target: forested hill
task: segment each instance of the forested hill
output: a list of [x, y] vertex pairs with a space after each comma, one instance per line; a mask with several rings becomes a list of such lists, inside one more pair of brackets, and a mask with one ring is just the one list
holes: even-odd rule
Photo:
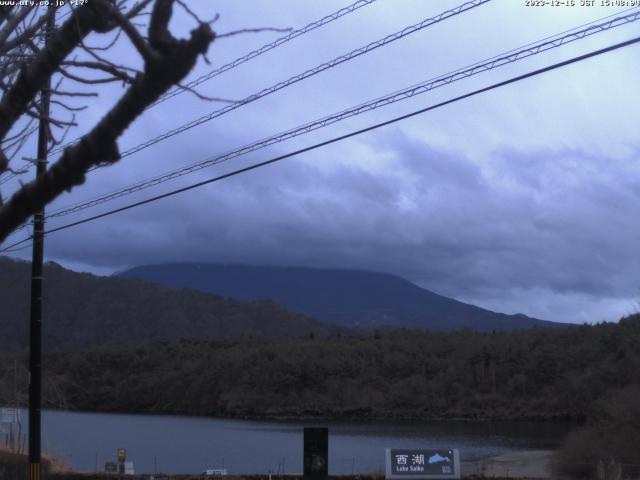
[[[350, 336], [270, 338], [258, 337], [218, 342], [184, 341], [121, 349], [96, 349], [86, 352], [52, 353], [45, 357], [48, 398], [63, 399], [64, 405], [78, 409], [127, 412], [158, 412], [240, 417], [312, 416], [342, 418], [388, 418], [399, 417], [446, 418], [509, 418], [524, 419], [581, 418], [588, 416], [596, 401], [605, 399], [620, 390], [640, 385], [640, 314], [614, 324], [548, 329], [536, 328], [514, 332], [478, 333], [468, 330], [453, 332], [389, 331], [367, 336]], [[11, 356], [0, 355], [0, 372], [5, 372], [5, 396], [13, 384]]]
[[278, 267], [225, 264], [191, 264], [183, 263], [140, 266], [118, 273], [120, 277], [137, 278], [167, 286], [189, 288], [239, 299], [252, 300], [269, 298], [293, 310], [317, 319], [349, 327], [369, 327], [382, 326], [445, 330], [454, 330], [467, 327], [480, 331], [523, 329], [535, 326], [557, 326], [561, 324], [540, 320], [523, 315], [508, 315], [491, 311], [445, 297], [422, 288], [402, 278], [388, 274], [365, 271], [292, 267]]
[[[85, 349], [94, 346], [130, 345], [162, 340], [174, 340], [182, 338], [231, 338], [243, 335], [307, 335], [311, 333], [323, 335], [342, 330], [305, 317], [269, 301], [238, 301], [187, 289], [173, 289], [137, 280], [97, 276], [69, 271], [54, 263], [46, 263], [44, 270], [45, 280], [43, 302], [44, 313], [43, 332], [45, 349]], [[0, 257], [0, 324], [2, 331], [0, 338], [0, 351], [14, 351], [26, 349], [28, 343], [30, 275], [30, 263]]]

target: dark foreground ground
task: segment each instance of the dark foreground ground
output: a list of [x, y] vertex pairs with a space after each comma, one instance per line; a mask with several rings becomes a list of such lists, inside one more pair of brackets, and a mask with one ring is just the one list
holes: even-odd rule
[[[56, 473], [42, 476], [43, 480], [149, 480], [154, 477], [147, 475], [122, 476], [116, 475], [105, 475], [73, 473]], [[223, 480], [270, 480], [304, 480], [303, 476], [278, 476], [258, 475], [250, 476], [225, 476]], [[330, 476], [329, 479], [342, 480], [384, 480], [384, 476], [362, 475], [349, 475], [347, 476]], [[218, 479], [221, 477], [185, 475], [171, 475], [173, 476], [163, 477], [164, 480], [207, 480]], [[491, 478], [495, 480], [499, 480], [516, 477], [489, 477], [473, 475], [460, 477], [464, 480]], [[3, 476], [2, 471], [0, 466], [0, 480], [26, 480], [26, 475], [20, 476]], [[517, 477], [521, 480], [534, 480], [533, 478], [525, 477]]]
[[[506, 455], [472, 462], [465, 462], [461, 464], [462, 479], [502, 478], [533, 479], [544, 479], [557, 478], [551, 471], [550, 459], [551, 451], [533, 451], [514, 452]], [[304, 480], [301, 475], [260, 475], [226, 476], [222, 477], [197, 475], [127, 475], [129, 476], [71, 472], [69, 468], [54, 458], [46, 456], [42, 461], [43, 471], [42, 480]], [[27, 465], [25, 456], [0, 450], [0, 480], [29, 480], [27, 476]], [[330, 476], [331, 479], [350, 480], [384, 480], [384, 476], [378, 475], [344, 475], [342, 476]]]

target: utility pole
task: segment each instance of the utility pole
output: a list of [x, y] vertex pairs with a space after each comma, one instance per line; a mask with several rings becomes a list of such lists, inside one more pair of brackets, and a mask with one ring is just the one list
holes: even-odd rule
[[[44, 242], [44, 205], [34, 216], [31, 289], [30, 331], [29, 376], [29, 460], [28, 480], [41, 480], [41, 417], [42, 377], [42, 283]], [[51, 80], [48, 76], [40, 95], [40, 112], [36, 166], [36, 179], [44, 174], [47, 167], [47, 158]], [[55, 8], [48, 6], [45, 40], [45, 49], [48, 45], [55, 19]]]

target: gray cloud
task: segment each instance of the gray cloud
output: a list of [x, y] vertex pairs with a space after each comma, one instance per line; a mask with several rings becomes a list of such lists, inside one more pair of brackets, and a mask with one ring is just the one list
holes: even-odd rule
[[[366, 158], [339, 161], [333, 169], [296, 158], [189, 194], [82, 228], [82, 234], [71, 232], [52, 238], [47, 252], [54, 257], [106, 266], [117, 266], [177, 260], [217, 261], [361, 268], [397, 273], [437, 292], [482, 303], [484, 297], [493, 306], [498, 298], [507, 299], [516, 292], [548, 291], [547, 295], [618, 298], [627, 306], [639, 289], [634, 277], [639, 267], [634, 250], [640, 228], [634, 225], [632, 212], [638, 204], [637, 158], [622, 160], [589, 155], [577, 150], [524, 152], [513, 150], [496, 151], [489, 164], [433, 148], [396, 130], [379, 136], [374, 144], [385, 159], [383, 167], [368, 168]], [[546, 306], [543, 313], [553, 314]]]
[[[560, 321], [612, 320], [633, 309], [638, 293], [636, 245], [640, 244], [640, 230], [635, 221], [640, 200], [640, 151], [637, 145], [637, 110], [628, 93], [636, 90], [638, 49], [624, 51], [438, 110], [385, 129], [191, 192], [49, 236], [46, 255], [61, 263], [102, 273], [135, 264], [171, 261], [215, 261], [369, 269], [396, 273], [434, 291], [500, 311], [519, 312]], [[482, 8], [308, 80], [92, 174], [87, 185], [58, 200], [52, 209], [191, 163], [475, 61], [614, 12], [610, 9], [526, 10], [517, 2], [493, 2]], [[449, 1], [426, 5], [422, 0], [375, 5], [288, 44], [201, 87], [204, 94], [230, 98], [239, 98], [461, 2]], [[274, 147], [109, 204], [106, 209], [159, 193], [402, 114], [488, 83], [619, 40], [633, 30], [634, 25], [621, 31], [586, 41], [503, 70], [471, 79]], [[343, 2], [291, 2], [274, 7], [270, 2], [220, 4], [220, 32], [246, 27], [249, 20], [264, 25], [302, 25], [342, 6]], [[122, 150], [219, 107], [186, 94], [145, 113], [121, 140]], [[239, 36], [214, 44], [208, 57], [218, 66], [276, 36]], [[117, 92], [111, 90], [79, 118], [82, 128], [95, 123]], [[187, 16], [173, 23], [186, 33], [192, 21]], [[193, 79], [210, 68], [200, 64]], [[486, 28], [502, 18], [499, 29]]]

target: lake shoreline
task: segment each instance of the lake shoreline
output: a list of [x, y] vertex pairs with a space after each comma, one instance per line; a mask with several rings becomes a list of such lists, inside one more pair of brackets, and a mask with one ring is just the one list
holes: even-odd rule
[[[98, 408], [88, 409], [60, 408], [48, 406], [42, 410], [62, 412], [91, 414], [95, 413], [121, 415], [163, 416], [173, 416], [188, 417], [217, 420], [230, 420], [264, 422], [303, 423], [329, 422], [336, 423], [386, 423], [397, 422], [401, 423], [426, 422], [458, 422], [481, 423], [500, 422], [545, 423], [554, 422], [572, 424], [578, 427], [584, 425], [585, 419], [560, 415], [554, 416], [431, 416], [389, 415], [385, 416], [379, 415], [352, 415], [346, 414], [330, 416], [324, 415], [300, 414], [301, 415], [289, 414], [217, 415], [202, 414], [184, 411], [179, 411], [120, 409], [104, 409]], [[27, 409], [28, 405], [20, 405], [18, 408]]]
[[[252, 474], [282, 471], [289, 473], [301, 471], [303, 428], [309, 426], [328, 426], [330, 438], [331, 472], [337, 474], [376, 472], [383, 468], [385, 448], [458, 448], [461, 453], [461, 460], [472, 462], [520, 451], [538, 449], [555, 450], [573, 426], [558, 422], [447, 421], [418, 422], [404, 421], [324, 421], [316, 419], [306, 422], [291, 419], [284, 421], [207, 418], [194, 416], [114, 414], [52, 410], [42, 411], [43, 451], [49, 452], [68, 464], [75, 471], [96, 471], [114, 459], [118, 448], [126, 448], [128, 459], [135, 462], [136, 472], [147, 472], [156, 470], [168, 473], [200, 472], [210, 468], [228, 468], [230, 474]], [[27, 411], [21, 410], [23, 421], [27, 423]]]
[[[471, 461], [461, 462], [461, 478], [528, 478], [543, 479], [552, 478], [552, 450], [518, 450], [513, 452]], [[43, 457], [48, 472], [58, 479], [79, 474], [89, 478], [98, 476], [89, 472], [77, 471], [52, 454], [44, 452]], [[0, 445], [0, 459], [8, 460], [12, 463], [17, 463], [21, 461], [26, 461], [26, 454], [14, 454]], [[337, 475], [341, 478], [365, 478], [367, 474], [357, 475]], [[234, 478], [254, 477], [255, 475], [227, 477]], [[180, 477], [188, 478], [189, 473], [179, 474]], [[294, 478], [296, 475], [287, 475], [286, 478]], [[286, 476], [277, 475], [276, 479]], [[371, 477], [378, 477], [373, 473]]]
[[520, 450], [479, 460], [461, 463], [461, 471], [462, 477], [481, 478], [523, 478], [548, 479], [553, 478], [553, 450]]

